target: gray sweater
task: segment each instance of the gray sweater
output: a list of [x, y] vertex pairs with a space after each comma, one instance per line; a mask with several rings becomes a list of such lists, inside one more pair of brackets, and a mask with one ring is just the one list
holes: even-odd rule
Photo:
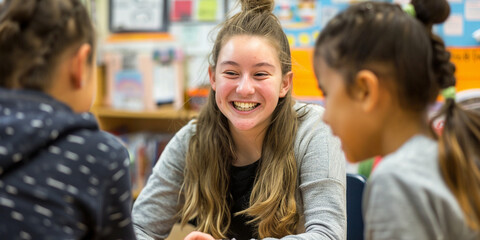
[[[301, 234], [283, 237], [283, 239], [346, 239], [346, 202], [345, 184], [346, 180], [344, 156], [340, 148], [340, 143], [338, 139], [333, 137], [329, 128], [321, 120], [323, 108], [316, 105], [307, 105], [305, 109], [309, 112], [299, 126], [295, 142], [295, 153], [299, 174], [299, 184], [297, 188], [297, 208], [301, 214], [302, 226]], [[185, 164], [185, 158], [190, 138], [195, 132], [195, 122], [191, 121], [179, 131], [167, 145], [158, 162], [154, 168], [146, 186], [140, 194], [133, 207], [133, 217], [134, 225], [138, 239], [163, 239], [168, 236], [173, 226], [180, 219], [176, 214], [184, 202], [183, 198], [179, 198], [180, 190], [183, 180], [183, 172]], [[304, 104], [297, 103], [294, 108], [298, 108]]]
[[480, 235], [469, 229], [466, 224], [461, 209], [454, 196], [445, 183], [441, 175], [438, 159], [438, 146], [436, 142], [424, 136], [419, 135], [413, 137], [395, 152], [385, 157], [374, 171], [369, 180], [364, 196], [363, 206], [365, 222], [365, 233], [366, 239], [418, 239], [453, 240], [460, 239], [464, 240], [475, 239], [480, 239]]

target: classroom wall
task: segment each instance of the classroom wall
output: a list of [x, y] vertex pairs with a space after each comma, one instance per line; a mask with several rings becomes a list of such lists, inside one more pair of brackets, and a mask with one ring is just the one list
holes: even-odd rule
[[[294, 78], [294, 83], [293, 92], [298, 98], [315, 102], [321, 95], [321, 91], [318, 90], [312, 67], [312, 49], [316, 37], [328, 21], [336, 14], [353, 2], [359, 1], [339, 0], [316, 0], [314, 5], [309, 4], [311, 17], [305, 17], [305, 10], [300, 7], [301, 0], [286, 1], [279, 0], [275, 10], [280, 17], [292, 47], [292, 51]], [[457, 91], [465, 90], [475, 88], [480, 88], [480, 71], [477, 70], [480, 65], [480, 43], [472, 35], [476, 30], [480, 30], [480, 0], [450, 0], [451, 14], [445, 23], [434, 27], [434, 31], [442, 38], [452, 55], [451, 60], [456, 66]], [[394, 2], [400, 4], [404, 4], [409, 2], [409, 0], [383, 0], [387, 2]]]
[[[281, 21], [292, 47], [292, 53], [294, 77], [293, 93], [297, 98], [307, 101], [321, 101], [321, 93], [317, 86], [312, 67], [312, 49], [316, 37], [326, 23], [336, 14], [350, 4], [361, 0], [280, 0], [276, 0], [276, 5], [274, 12]], [[475, 40], [472, 35], [475, 30], [480, 29], [480, 0], [449, 0], [451, 7], [451, 14], [449, 19], [443, 24], [436, 26], [433, 30], [443, 38], [452, 55], [452, 62], [456, 65], [457, 91], [475, 88], [480, 88], [480, 73], [477, 69], [480, 64], [480, 43]], [[191, 57], [187, 59], [186, 78], [186, 87], [196, 88], [208, 83], [206, 70], [208, 66], [207, 58], [215, 32], [215, 27], [220, 21], [199, 21], [194, 23], [172, 22], [169, 27], [169, 33], [181, 43], [186, 55]], [[108, 29], [108, 0], [96, 0], [94, 5], [96, 16], [96, 22], [99, 33], [99, 41], [103, 44], [110, 33]], [[410, 0], [377, 0], [405, 4]], [[227, 7], [232, 8], [234, 0], [226, 0]], [[207, 0], [211, 2], [221, 3], [224, 0]], [[102, 62], [102, 55], [99, 53], [99, 61]], [[171, 0], [168, 2], [172, 5], [175, 0]]]

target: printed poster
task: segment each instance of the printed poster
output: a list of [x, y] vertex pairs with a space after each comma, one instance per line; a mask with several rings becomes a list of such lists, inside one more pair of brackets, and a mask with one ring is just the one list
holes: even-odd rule
[[142, 82], [142, 76], [140, 72], [135, 70], [124, 70], [116, 72], [114, 79], [113, 100], [112, 104], [114, 108], [123, 109], [136, 110], [140, 110], [144, 108], [143, 102], [144, 86]]

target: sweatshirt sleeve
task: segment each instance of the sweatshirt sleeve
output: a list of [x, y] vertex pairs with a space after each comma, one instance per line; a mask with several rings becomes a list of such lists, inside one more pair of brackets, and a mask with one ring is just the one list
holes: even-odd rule
[[299, 203], [303, 209], [303, 216], [305, 220], [305, 233], [287, 236], [281, 239], [317, 239], [346, 239], [346, 185], [345, 158], [340, 146], [340, 141], [332, 135], [330, 128], [322, 122], [321, 117], [324, 109], [319, 106], [307, 105], [309, 112], [304, 118], [299, 127], [297, 134], [295, 146], [296, 155], [299, 168], [299, 185], [298, 190], [300, 198]]
[[153, 169], [152, 173], [148, 180], [146, 185], [134, 203], [132, 214], [136, 236], [138, 240], [157, 239], [165, 239], [169, 234], [174, 225], [180, 218], [176, 215], [184, 203], [184, 199], [180, 197], [180, 189], [184, 179], [183, 172], [185, 164], [185, 159], [189, 141], [191, 136], [191, 131], [195, 126], [191, 123], [179, 131], [170, 141], [165, 148]]

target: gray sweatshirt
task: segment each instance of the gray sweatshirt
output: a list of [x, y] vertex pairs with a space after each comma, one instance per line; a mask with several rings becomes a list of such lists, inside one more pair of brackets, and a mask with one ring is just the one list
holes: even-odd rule
[[[298, 235], [287, 236], [281, 239], [346, 239], [346, 199], [345, 184], [346, 180], [345, 165], [345, 159], [340, 147], [340, 143], [338, 139], [332, 136], [330, 129], [321, 120], [324, 109], [316, 105], [307, 105], [305, 109], [309, 112], [299, 126], [295, 142], [295, 153], [299, 174], [299, 184], [297, 188], [297, 208], [301, 216], [303, 227]], [[155, 167], [145, 187], [135, 202], [133, 209], [133, 217], [134, 225], [138, 239], [165, 239], [169, 234], [173, 226], [179, 219], [176, 214], [184, 203], [183, 198], [179, 198], [180, 190], [184, 178], [183, 173], [185, 165], [185, 158], [190, 138], [195, 132], [195, 122], [191, 121], [178, 132], [166, 147]], [[296, 103], [295, 108], [299, 108], [305, 104]]]
[[438, 159], [438, 146], [436, 142], [424, 136], [419, 135], [413, 137], [395, 152], [385, 157], [374, 171], [369, 180], [364, 196], [363, 206], [365, 222], [365, 239], [413, 239], [458, 240], [480, 239], [480, 234], [474, 232], [467, 226], [461, 209], [455, 198], [443, 180], [440, 170]]

